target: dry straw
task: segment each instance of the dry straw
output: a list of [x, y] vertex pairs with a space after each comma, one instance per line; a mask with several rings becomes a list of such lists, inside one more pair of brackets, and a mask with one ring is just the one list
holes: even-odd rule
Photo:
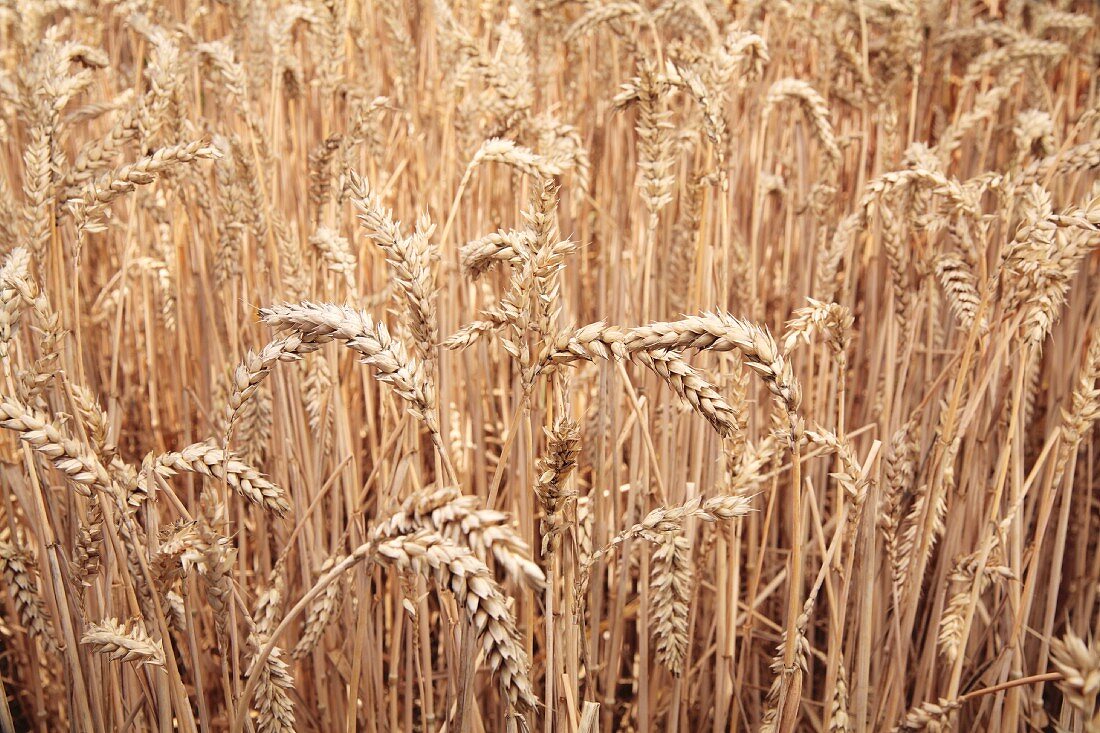
[[1100, 118], [1096, 103], [1098, 4], [1089, 0], [787, 2], [350, 2], [339, 0], [103, 4], [9, 0], [0, 13], [0, 383], [0, 638], [0, 730], [264, 732], [351, 730], [711, 731], [1098, 730], [1096, 456], [1100, 395]]

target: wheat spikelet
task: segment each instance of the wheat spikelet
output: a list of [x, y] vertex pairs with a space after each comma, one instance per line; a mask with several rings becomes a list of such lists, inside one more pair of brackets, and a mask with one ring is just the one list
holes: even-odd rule
[[763, 73], [764, 67], [771, 61], [766, 39], [758, 34], [732, 27], [720, 44], [715, 44], [712, 50], [705, 59], [701, 73], [708, 87], [717, 91], [719, 106], [724, 103], [728, 95], [727, 91], [741, 67], [747, 67], [747, 79], [758, 79]]
[[[266, 151], [261, 138], [251, 137], [256, 149], [250, 145], [246, 146], [239, 136], [233, 134], [228, 136], [229, 147], [235, 163], [238, 179], [238, 186], [244, 197], [245, 205], [245, 214], [253, 239], [260, 241], [267, 237], [269, 229], [274, 237], [276, 247], [281, 257], [288, 253], [286, 243], [279, 240], [286, 235], [284, 231], [285, 225], [277, 211], [272, 211], [266, 202], [260, 181], [262, 177], [259, 166], [268, 164], [270, 160], [270, 153]], [[282, 263], [286, 268], [292, 263]]]
[[491, 55], [481, 52], [478, 46], [464, 37], [460, 42], [461, 49], [469, 58], [486, 83], [489, 93], [480, 100], [485, 109], [497, 122], [496, 129], [498, 133], [514, 127], [529, 116], [533, 101], [533, 83], [530, 76], [531, 62], [524, 35], [510, 23], [501, 23], [498, 27], [499, 41], [496, 53]]
[[798, 104], [810, 121], [816, 138], [826, 154], [830, 170], [834, 171], [840, 167], [842, 155], [830, 120], [828, 105], [816, 90], [808, 83], [798, 79], [788, 78], [777, 81], [771, 86], [765, 99], [764, 113], [765, 121], [769, 118], [774, 107], [783, 101], [792, 101]]
[[540, 155], [558, 165], [564, 170], [571, 169], [575, 177], [574, 202], [583, 199], [583, 192], [589, 189], [591, 170], [591, 160], [581, 134], [575, 126], [567, 124], [551, 113], [547, 112], [533, 117], [526, 123], [537, 132], [538, 140], [535, 150]]
[[283, 287], [289, 297], [304, 297], [308, 290], [308, 286], [302, 262], [302, 251], [295, 234], [279, 214], [273, 213], [270, 220], [270, 225], [280, 263], [280, 274]]
[[601, 557], [628, 540], [636, 538], [644, 538], [652, 542], [663, 533], [680, 531], [687, 520], [697, 518], [707, 522], [728, 521], [747, 515], [751, 510], [751, 496], [718, 496], [707, 499], [697, 497], [688, 501], [681, 505], [657, 508], [649, 512], [642, 520], [616, 535], [607, 545], [593, 553], [585, 564], [589, 568]]
[[1085, 730], [1092, 730], [1098, 721], [1096, 717], [1096, 699], [1100, 689], [1100, 648], [1091, 637], [1087, 641], [1076, 635], [1070, 630], [1064, 636], [1051, 642], [1051, 660], [1055, 667], [1064, 676], [1058, 685], [1068, 703], [1080, 712], [1085, 721]]
[[547, 440], [545, 452], [536, 465], [537, 482], [533, 490], [543, 506], [544, 515], [541, 521], [542, 552], [545, 556], [558, 543], [560, 535], [565, 529], [564, 506], [576, 495], [576, 491], [566, 486], [567, 480], [576, 467], [580, 451], [579, 426], [567, 416], [560, 416], [551, 429], [545, 429]]
[[401, 570], [415, 568], [431, 572], [438, 583], [453, 593], [479, 638], [489, 667], [498, 676], [502, 694], [515, 714], [521, 718], [536, 708], [538, 701], [531, 686], [527, 656], [519, 640], [514, 621], [501, 592], [485, 565], [467, 551], [434, 534], [422, 533], [399, 536], [381, 543], [376, 552], [383, 563], [392, 564]]
[[1063, 31], [1075, 36], [1084, 35], [1096, 25], [1093, 19], [1087, 15], [1070, 12], [1051, 7], [1037, 6], [1034, 11], [1035, 15], [1033, 33], [1038, 36], [1043, 36], [1052, 31]]
[[21, 624], [30, 634], [39, 639], [47, 650], [56, 650], [55, 636], [50, 628], [48, 609], [40, 594], [36, 576], [32, 569], [33, 564], [28, 555], [9, 542], [0, 541], [0, 573], [3, 577], [9, 593], [13, 600]]
[[851, 733], [854, 729], [853, 721], [848, 712], [849, 702], [847, 679], [844, 666], [842, 662], [837, 669], [837, 677], [834, 689], [834, 693], [830, 701], [828, 717], [827, 733]]
[[[965, 617], [971, 600], [971, 590], [978, 572], [978, 553], [972, 553], [958, 561], [949, 578], [949, 587], [959, 589], [950, 595], [941, 618], [938, 641], [941, 654], [950, 662], [954, 662], [964, 649]], [[982, 572], [977, 591], [979, 597], [985, 592], [993, 580], [1014, 577], [1010, 568], [996, 565], [999, 559], [995, 554], [1000, 550], [999, 541], [993, 547], [988, 561]]]
[[620, 20], [627, 20], [637, 22], [646, 22], [649, 18], [649, 14], [644, 7], [637, 3], [631, 2], [614, 2], [592, 6], [566, 30], [564, 39], [567, 44], [572, 44], [578, 39], [590, 33], [600, 25]]
[[12, 280], [12, 285], [17, 289], [24, 306], [34, 318], [38, 330], [37, 347], [37, 358], [26, 368], [18, 371], [17, 395], [21, 401], [33, 406], [45, 406], [40, 397], [50, 383], [58, 377], [64, 331], [61, 325], [60, 315], [52, 306], [46, 295], [33, 279]]
[[983, 76], [1002, 67], [1008, 67], [1034, 61], [1053, 63], [1066, 54], [1070, 49], [1063, 43], [1029, 38], [1023, 38], [981, 54], [968, 66], [963, 81], [964, 86], [976, 83]]
[[658, 350], [633, 352], [627, 357], [632, 361], [648, 368], [664, 380], [673, 391], [703, 416], [723, 437], [731, 432], [733, 423], [732, 415], [733, 411], [716, 390], [701, 374], [687, 364], [680, 356], [677, 351]]
[[[273, 647], [260, 669], [255, 669], [254, 661], [246, 673], [247, 677], [257, 676], [259, 680], [254, 697], [254, 704], [257, 712], [256, 729], [262, 733], [292, 733], [295, 729], [295, 721], [292, 701], [289, 693], [294, 687], [294, 680], [289, 671], [289, 667], [282, 658], [282, 650], [277, 647]], [[262, 648], [267, 642], [269, 637], [259, 632], [249, 637], [249, 645], [254, 648]]]
[[[957, 436], [944, 450], [942, 457], [942, 486], [938, 493], [931, 484], [924, 484], [918, 487], [910, 510], [900, 524], [895, 558], [899, 565], [895, 567], [894, 575], [896, 586], [900, 589], [912, 580], [919, 584], [923, 583], [924, 578], [911, 578], [910, 573], [914, 567], [927, 567], [926, 563], [936, 543], [945, 531], [944, 519], [948, 509], [947, 498], [954, 488], [955, 474], [954, 465], [962, 442]], [[923, 558], [914, 559], [915, 551], [923, 546]], [[925, 539], [919, 536], [925, 532], [925, 525], [930, 529]], [[930, 511], [931, 518], [926, 524], [925, 517]]]
[[765, 709], [761, 718], [760, 733], [774, 733], [785, 730], [793, 730], [797, 724], [798, 709], [801, 703], [802, 681], [808, 667], [809, 645], [804, 632], [809, 619], [809, 611], [814, 599], [811, 595], [807, 600], [795, 626], [794, 655], [791, 665], [784, 663], [784, 651], [788, 645], [788, 631], [784, 629], [781, 640], [771, 661], [770, 666], [773, 675], [773, 681], [765, 700]]
[[541, 179], [551, 178], [562, 173], [563, 169], [559, 163], [541, 156], [509, 139], [499, 138], [490, 138], [484, 142], [471, 159], [467, 167], [467, 174], [484, 163], [495, 162], [507, 165], [529, 176]]
[[719, 92], [710, 88], [699, 73], [693, 69], [675, 64], [668, 60], [665, 69], [665, 76], [672, 85], [686, 91], [693, 98], [700, 108], [703, 116], [703, 129], [704, 133], [713, 146], [716, 154], [716, 166], [719, 176], [725, 176], [725, 155], [728, 138], [727, 124], [721, 106], [722, 98]]
[[1094, 230], [1100, 220], [1100, 199], [1095, 199], [1084, 209], [1069, 216], [1055, 215], [1052, 210], [1050, 193], [1037, 185], [1032, 185], [1024, 193], [1024, 219], [1013, 240], [1006, 248], [1002, 265], [1008, 290], [1006, 298], [1010, 308], [1022, 307], [1025, 313], [1023, 326], [1024, 338], [1033, 345], [1041, 344], [1059, 317], [1071, 281], [1079, 268], [1081, 259], [1089, 251], [1086, 235]]
[[376, 368], [376, 378], [392, 386], [397, 395], [406, 401], [411, 414], [422, 421], [434, 436], [440, 435], [434, 391], [420, 363], [408, 357], [404, 345], [391, 337], [384, 324], [376, 324], [370, 316], [360, 311], [331, 304], [316, 304], [305, 302], [298, 305], [286, 304], [260, 309], [262, 321], [277, 330], [294, 330], [302, 336], [303, 340], [321, 343], [330, 339], [344, 341], [348, 347], [361, 354], [363, 362]]
[[31, 253], [26, 247], [16, 247], [6, 257], [0, 272], [0, 357], [6, 357], [24, 306], [22, 293], [26, 290], [22, 283], [30, 277]]
[[302, 94], [303, 71], [299, 57], [291, 51], [292, 38], [294, 30], [298, 25], [305, 25], [312, 29], [319, 27], [323, 20], [315, 9], [300, 3], [292, 3], [282, 7], [270, 21], [268, 33], [272, 54], [275, 60], [276, 74], [286, 85], [291, 96], [296, 98]]
[[962, 141], [966, 134], [973, 129], [980, 123], [994, 116], [1001, 105], [1009, 95], [1013, 85], [1004, 79], [1003, 82], [979, 94], [975, 100], [973, 108], [962, 115], [946, 129], [937, 144], [935, 150], [942, 159], [946, 160], [962, 145]]
[[904, 169], [885, 173], [869, 182], [859, 201], [859, 226], [865, 226], [872, 210], [883, 203], [904, 194], [910, 194], [922, 190], [944, 199], [950, 206], [949, 211], [972, 218], [977, 218], [979, 213], [978, 192], [948, 176], [940, 169], [920, 164], [919, 160], [913, 160], [913, 166]]
[[937, 701], [927, 701], [911, 709], [900, 723], [892, 729], [893, 733], [946, 733], [952, 729], [950, 719], [952, 715], [961, 705], [960, 701], [941, 699]]
[[224, 524], [225, 505], [208, 493], [204, 493], [202, 500], [203, 515], [195, 527], [195, 535], [185, 543], [180, 556], [180, 562], [185, 573], [196, 569], [204, 580], [207, 600], [212, 610], [218, 641], [223, 644], [227, 641], [233, 590], [232, 585], [233, 570], [237, 555], [237, 549], [231, 545], [229, 539], [221, 535], [214, 529], [215, 525]]
[[836, 479], [842, 489], [848, 496], [856, 508], [849, 520], [858, 521], [858, 511], [866, 498], [867, 482], [863, 477], [863, 468], [857, 459], [854, 451], [849, 441], [830, 431], [821, 429], [817, 430], [807, 430], [806, 435], [812, 441], [827, 448], [836, 454], [840, 462], [840, 469], [829, 475]]
[[649, 229], [656, 229], [658, 212], [672, 200], [672, 190], [675, 180], [672, 170], [674, 149], [671, 133], [673, 126], [666, 99], [671, 86], [668, 78], [654, 63], [646, 61], [639, 65], [639, 75], [623, 87], [623, 91], [615, 97], [614, 104], [619, 110], [636, 104], [638, 110], [638, 120], [635, 128], [639, 137], [638, 180], [641, 196], [650, 213]]
[[456, 488], [446, 487], [432, 492], [412, 495], [389, 520], [387, 525], [389, 534], [405, 534], [425, 529], [436, 532], [446, 539], [468, 548], [483, 560], [490, 553], [511, 578], [533, 589], [540, 589], [545, 583], [545, 574], [530, 558], [530, 549], [511, 526], [507, 514], [493, 510], [480, 508], [478, 497], [464, 495]]
[[133, 30], [143, 36], [150, 45], [149, 67], [148, 71], [149, 89], [140, 103], [138, 121], [139, 136], [147, 147], [153, 147], [172, 135], [165, 130], [178, 111], [179, 91], [184, 82], [179, 45], [176, 38], [164, 28], [155, 24], [145, 15], [136, 13], [128, 17], [127, 22]]
[[676, 676], [681, 676], [689, 644], [688, 629], [688, 617], [692, 580], [690, 545], [685, 537], [677, 531], [664, 532], [658, 537], [651, 561], [650, 576], [650, 586], [653, 594], [652, 609], [657, 658]]
[[1026, 168], [1021, 171], [1016, 184], [1020, 186], [1028, 186], [1038, 182], [1048, 176], [1054, 176], [1058, 177], [1068, 175], [1078, 171], [1100, 167], [1100, 140], [1091, 140], [1029, 164]]
[[894, 591], [899, 594], [904, 584], [903, 564], [899, 549], [899, 543], [902, 539], [900, 529], [903, 519], [903, 498], [911, 490], [916, 474], [916, 468], [913, 458], [916, 442], [913, 433], [916, 424], [911, 419], [900, 427], [891, 438], [884, 468], [885, 482], [884, 486], [883, 507], [880, 513], [878, 524], [883, 534], [888, 558], [891, 566]]
[[101, 567], [101, 547], [103, 540], [103, 519], [102, 510], [98, 502], [93, 500], [90, 507], [87, 521], [80, 523], [77, 533], [77, 540], [73, 552], [71, 570], [75, 581], [80, 585], [87, 586], [91, 584], [89, 580], [98, 573]]
[[840, 266], [849, 248], [854, 246], [857, 238], [864, 225], [863, 212], [855, 212], [844, 217], [837, 225], [827, 247], [823, 247], [818, 258], [819, 264], [815, 276], [814, 292], [818, 294], [818, 299], [825, 301], [833, 300], [836, 294], [837, 284], [840, 273]]
[[104, 212], [114, 200], [134, 190], [137, 186], [150, 184], [158, 176], [178, 165], [188, 163], [194, 160], [219, 158], [223, 154], [200, 139], [192, 142], [162, 148], [134, 163], [126, 165], [101, 177], [97, 182], [87, 184], [81, 193], [68, 201], [67, 206], [80, 230], [90, 232], [102, 231], [106, 228], [101, 219]]
[[728, 435], [734, 427], [733, 410], [706, 379], [683, 360], [678, 351], [660, 347], [627, 349], [626, 342], [632, 333], [599, 322], [561, 333], [552, 341], [550, 349], [538, 361], [548, 369], [580, 360], [609, 359], [628, 360], [648, 368], [662, 378], [668, 386], [711, 423], [720, 434]]
[[236, 59], [233, 48], [227, 43], [219, 40], [200, 43], [195, 45], [193, 50], [203, 62], [208, 63], [218, 73], [225, 88], [239, 102], [247, 104], [248, 94], [248, 76], [242, 64]]
[[273, 394], [269, 388], [261, 387], [245, 405], [234, 428], [233, 436], [239, 445], [239, 456], [246, 464], [257, 465], [264, 461], [273, 431]]
[[89, 626], [81, 638], [81, 644], [91, 647], [95, 653], [103, 655], [115, 661], [126, 662], [163, 667], [165, 662], [163, 649], [159, 641], [152, 640], [140, 625], [134, 624], [128, 628], [115, 619], [111, 618]]
[[417, 357], [422, 360], [431, 358], [436, 339], [436, 291], [433, 261], [439, 257], [436, 247], [429, 242], [435, 226], [425, 217], [419, 219], [412, 235], [404, 237], [388, 208], [383, 205], [378, 195], [372, 190], [368, 181], [350, 171], [348, 185], [352, 202], [359, 212], [359, 218], [368, 235], [386, 254], [388, 262], [394, 272], [395, 279], [405, 297], [408, 327], [413, 334]]
[[469, 242], [461, 248], [460, 254], [463, 270], [467, 277], [475, 279], [487, 272], [499, 262], [508, 262], [512, 264], [521, 264], [530, 259], [536, 240], [535, 232], [525, 229], [521, 230], [499, 231]]
[[[291, 654], [292, 658], [298, 659], [310, 653], [315, 649], [328, 625], [339, 612], [344, 598], [344, 585], [341, 581], [337, 580], [326, 587], [322, 596], [310, 608], [303, 629], [302, 634]], [[342, 558], [328, 558], [319, 570], [319, 575], [323, 575], [334, 567]]]
[[310, 243], [321, 255], [323, 261], [328, 269], [342, 277], [349, 290], [354, 290], [357, 265], [357, 260], [347, 239], [341, 236], [333, 229], [326, 227], [318, 227], [310, 238]]
[[1054, 122], [1049, 114], [1040, 110], [1026, 110], [1018, 114], [1012, 131], [1016, 141], [1018, 159], [1024, 160], [1032, 157], [1042, 159], [1052, 154], [1056, 147], [1054, 137]]
[[78, 195], [81, 187], [89, 181], [100, 171], [108, 166], [110, 160], [128, 143], [135, 139], [139, 133], [137, 107], [130, 107], [123, 110], [105, 136], [99, 139], [89, 141], [81, 147], [60, 183], [61, 190], [65, 192], [67, 198]]
[[91, 496], [94, 489], [110, 493], [112, 489], [112, 483], [109, 475], [100, 461], [81, 444], [63, 434], [59, 427], [45, 415], [32, 409], [10, 397], [2, 397], [0, 401], [0, 426], [16, 432], [23, 441], [50, 460], [69, 480], [74, 490], [85, 496]]
[[166, 615], [166, 622], [170, 630], [180, 631], [186, 628], [186, 610], [183, 598], [180, 594], [174, 591], [166, 591], [162, 600]]
[[801, 342], [810, 343], [813, 333], [821, 333], [843, 369], [846, 364], [846, 352], [850, 344], [854, 319], [849, 309], [836, 303], [828, 303], [808, 298], [809, 305], [795, 311], [792, 318], [787, 323], [783, 346], [784, 351], [790, 352]]
[[1079, 368], [1071, 397], [1070, 407], [1062, 409], [1063, 437], [1056, 460], [1054, 485], [1060, 484], [1069, 461], [1076, 453], [1082, 440], [1100, 416], [1100, 390], [1097, 385], [1100, 375], [1100, 327], [1094, 326], [1090, 331], [1089, 345], [1084, 362]]
[[124, 89], [111, 99], [100, 101], [91, 102], [76, 108], [72, 112], [68, 112], [61, 122], [63, 128], [71, 128], [81, 123], [94, 121], [108, 114], [122, 110], [134, 99], [134, 89]]
[[169, 477], [181, 471], [190, 472], [226, 481], [232, 489], [253, 503], [280, 516], [285, 515], [291, 508], [283, 490], [250, 466], [235, 457], [233, 453], [219, 448], [210, 442], [193, 444], [178, 452], [167, 452], [156, 457], [150, 470], [160, 476]]
[[330, 450], [334, 434], [335, 411], [332, 392], [335, 382], [328, 360], [322, 355], [317, 355], [307, 363], [307, 373], [303, 381], [305, 407], [308, 414], [310, 428], [315, 437], [324, 439], [324, 451]]
[[309, 199], [315, 210], [315, 220], [320, 221], [331, 192], [333, 179], [331, 168], [334, 159], [345, 143], [345, 137], [339, 133], [332, 133], [314, 147], [309, 154]]
[[240, 416], [245, 402], [253, 396], [276, 363], [298, 361], [305, 355], [319, 349], [322, 343], [309, 340], [307, 336], [297, 333], [284, 338], [277, 339], [269, 343], [258, 353], [250, 351], [243, 362], [236, 367], [232, 377], [233, 389], [227, 400], [227, 424], [231, 426]]
[[441, 346], [449, 350], [462, 350], [468, 348], [487, 334], [493, 333], [505, 327], [509, 322], [508, 317], [499, 310], [493, 309], [484, 313], [491, 318], [483, 320], [475, 320], [466, 324], [442, 342]]
[[267, 636], [275, 629], [282, 611], [282, 602], [285, 591], [285, 582], [280, 574], [273, 573], [276, 582], [259, 594], [256, 603], [256, 609], [253, 614], [255, 625], [254, 631], [258, 635]]
[[1003, 45], [1008, 44], [1020, 39], [1022, 35], [1020, 31], [1000, 21], [981, 20], [971, 25], [967, 26], [948, 29], [938, 37], [937, 43], [941, 45], [958, 44], [968, 44], [987, 39], [995, 41]]
[[50, 153], [52, 143], [50, 129], [45, 123], [34, 126], [31, 132], [31, 139], [24, 152], [24, 163], [25, 179], [23, 192], [26, 203], [24, 210], [24, 228], [23, 243], [30, 249], [34, 260], [40, 268], [46, 254], [50, 231], [49, 215], [50, 205], [49, 200], [53, 192]]
[[314, 28], [321, 40], [325, 62], [318, 70], [318, 82], [323, 95], [332, 95], [343, 79], [343, 72], [346, 59], [345, 46], [345, 36], [347, 32], [348, 16], [345, 0], [320, 0], [318, 13], [319, 21]]
[[184, 571], [182, 558], [184, 553], [200, 547], [203, 540], [197, 520], [180, 520], [162, 529], [158, 536], [159, 546], [157, 553], [150, 559], [150, 567], [158, 580], [166, 587], [171, 585], [174, 581], [183, 577]]
[[747, 365], [761, 377], [787, 412], [792, 413], [798, 410], [801, 400], [801, 388], [791, 368], [768, 331], [753, 323], [741, 320], [720, 311], [669, 322], [657, 322], [631, 329], [624, 337], [624, 348], [633, 353], [638, 350], [667, 349], [689, 349], [723, 351], [739, 350]]
[[71, 392], [74, 405], [84, 424], [84, 428], [95, 452], [102, 462], [110, 463], [116, 452], [116, 447], [111, 441], [110, 434], [111, 430], [109, 417], [100, 405], [98, 400], [91, 390], [81, 385], [72, 385]]
[[[234, 158], [230, 155], [217, 159], [214, 164], [217, 204], [221, 215], [218, 224], [218, 242], [214, 266], [214, 280], [216, 285], [222, 286], [237, 280], [242, 275], [241, 264], [243, 251], [245, 226], [244, 217], [244, 195], [240, 186]], [[219, 149], [224, 149], [228, 146], [224, 139], [215, 138], [214, 143]]]
[[966, 261], [956, 253], [949, 252], [940, 255], [936, 260], [935, 265], [936, 274], [948, 299], [952, 311], [958, 319], [961, 327], [966, 330], [970, 329], [974, 322], [981, 300], [977, 279]]

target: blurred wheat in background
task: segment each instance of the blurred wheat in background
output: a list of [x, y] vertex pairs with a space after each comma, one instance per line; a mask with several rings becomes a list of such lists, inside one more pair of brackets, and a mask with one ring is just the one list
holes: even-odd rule
[[1100, 182], [1100, 6], [1089, 0], [455, 0], [2, 0], [0, 21], [0, 730], [41, 732], [530, 731], [1100, 731], [1100, 439]]

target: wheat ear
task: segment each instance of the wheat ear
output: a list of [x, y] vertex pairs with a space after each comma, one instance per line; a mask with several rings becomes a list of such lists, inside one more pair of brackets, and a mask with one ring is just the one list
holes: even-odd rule
[[36, 577], [32, 567], [31, 559], [26, 552], [21, 550], [11, 543], [0, 541], [0, 574], [3, 578], [14, 603], [21, 624], [32, 635], [41, 640], [46, 649], [53, 650], [57, 648], [54, 634], [50, 628], [48, 608], [40, 594]]
[[480, 501], [477, 496], [463, 495], [458, 488], [446, 487], [426, 494], [415, 494], [403, 503], [402, 508], [390, 518], [385, 525], [389, 534], [407, 534], [421, 530], [434, 531], [451, 541], [469, 548], [483, 561], [489, 553], [511, 578], [533, 589], [542, 589], [546, 580], [543, 571], [530, 558], [530, 550], [511, 525], [508, 516], [502, 512], [479, 507]]
[[315, 304], [307, 301], [300, 304], [283, 304], [260, 309], [262, 321], [277, 330], [295, 330], [306, 340], [320, 342], [332, 339], [343, 341], [351, 349], [361, 354], [363, 362], [376, 368], [376, 379], [390, 385], [398, 396], [406, 401], [411, 414], [422, 421], [441, 446], [438, 414], [434, 391], [421, 364], [408, 356], [403, 343], [391, 337], [385, 325], [376, 322], [367, 314], [349, 307], [330, 304]]
[[689, 643], [688, 628], [688, 617], [692, 586], [692, 574], [690, 544], [680, 531], [669, 531], [661, 534], [656, 542], [657, 546], [652, 556], [650, 572], [650, 585], [653, 597], [652, 613], [654, 624], [653, 634], [656, 638], [656, 656], [676, 677], [682, 674]]
[[2, 397], [0, 401], [0, 425], [18, 433], [22, 440], [49, 459], [68, 478], [74, 490], [85, 496], [91, 496], [93, 488], [110, 493], [112, 484], [109, 474], [101, 462], [80, 443], [64, 435], [59, 427], [46, 416], [9, 397]]
[[252, 467], [235, 457], [233, 453], [224, 450], [209, 442], [192, 444], [181, 451], [161, 454], [153, 462], [151, 470], [163, 477], [169, 477], [180, 471], [190, 472], [225, 480], [232, 489], [253, 503], [280, 516], [285, 515], [291, 508], [283, 490]]
[[116, 661], [163, 667], [165, 663], [164, 652], [160, 642], [152, 639], [140, 625], [134, 624], [129, 628], [112, 618], [99, 623], [90, 625], [81, 639], [81, 644], [91, 647], [95, 653], [104, 655]]
[[413, 568], [431, 572], [439, 584], [453, 593], [479, 638], [490, 669], [497, 674], [501, 691], [520, 727], [525, 727], [522, 716], [534, 711], [538, 704], [529, 676], [529, 663], [504, 596], [485, 565], [468, 551], [435, 534], [421, 532], [389, 539], [378, 545], [377, 553], [381, 561], [403, 570]]
[[[259, 681], [253, 698], [257, 714], [256, 726], [258, 733], [293, 733], [295, 729], [294, 706], [289, 693], [294, 687], [294, 680], [289, 671], [289, 667], [282, 658], [282, 650], [274, 646], [261, 666], [257, 670], [254, 659], [246, 674], [250, 678], [255, 675]], [[252, 634], [249, 640], [250, 646], [256, 649], [263, 648], [268, 640], [262, 633]]]

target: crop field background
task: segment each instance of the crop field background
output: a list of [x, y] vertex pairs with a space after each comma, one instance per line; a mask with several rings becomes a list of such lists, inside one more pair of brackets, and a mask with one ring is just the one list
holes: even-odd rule
[[1100, 442], [1092, 426], [1100, 416], [1100, 6], [1088, 0], [453, 0], [2, 0], [0, 25], [0, 731], [271, 733], [291, 731], [564, 732], [1100, 731]]

